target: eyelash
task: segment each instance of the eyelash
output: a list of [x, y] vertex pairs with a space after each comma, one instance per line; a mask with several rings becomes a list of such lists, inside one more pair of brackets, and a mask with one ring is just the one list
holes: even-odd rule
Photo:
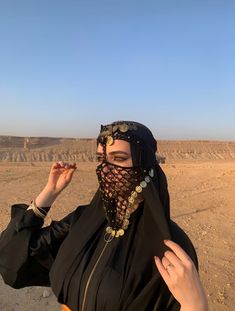
[[[126, 158], [118, 157], [114, 157], [112, 160], [115, 162], [123, 162], [128, 159]], [[97, 162], [102, 162], [104, 159], [105, 158], [101, 156], [97, 156], [96, 158]]]
[[127, 158], [115, 157], [112, 159], [116, 162], [124, 162], [126, 159]]

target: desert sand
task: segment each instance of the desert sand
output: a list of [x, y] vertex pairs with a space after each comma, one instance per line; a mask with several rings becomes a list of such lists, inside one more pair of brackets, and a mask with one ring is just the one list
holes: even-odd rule
[[[194, 243], [199, 259], [199, 268], [200, 276], [208, 297], [210, 311], [233, 311], [235, 304], [234, 277], [235, 265], [233, 257], [235, 248], [234, 238], [235, 200], [234, 196], [235, 182], [235, 142], [195, 141], [160, 141], [158, 155], [165, 159], [161, 165], [167, 176], [171, 202], [171, 218], [182, 227]], [[30, 139], [4, 136], [0, 136], [0, 183], [1, 187], [0, 204], [1, 208], [0, 231], [4, 230], [10, 219], [11, 205], [15, 203], [30, 203], [31, 199], [35, 198], [45, 185], [52, 162], [60, 159], [77, 162], [78, 168], [71, 183], [55, 202], [46, 219], [45, 225], [49, 225], [52, 219], [56, 220], [60, 219], [78, 206], [89, 202], [98, 186], [95, 173], [95, 140], [35, 138]], [[0, 310], [7, 311], [51, 311], [61, 310], [50, 288], [36, 287], [30, 287], [18, 290], [13, 289], [8, 286], [0, 279]]]

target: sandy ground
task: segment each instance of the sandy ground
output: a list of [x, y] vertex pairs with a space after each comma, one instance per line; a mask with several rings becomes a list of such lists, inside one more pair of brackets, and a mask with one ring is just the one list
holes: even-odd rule
[[[198, 254], [200, 266], [200, 275], [208, 296], [210, 311], [233, 311], [235, 304], [235, 293], [234, 288], [235, 284], [234, 273], [235, 269], [234, 258], [234, 224], [235, 214], [234, 210], [235, 200], [234, 194], [235, 184], [235, 160], [183, 161], [176, 160], [162, 165], [168, 179], [171, 202], [171, 210], [172, 218], [187, 232], [194, 244]], [[1, 232], [6, 226], [10, 217], [10, 206], [15, 203], [27, 203], [39, 193], [46, 181], [51, 163], [26, 163], [18, 163], [0, 162], [0, 184], [1, 188], [0, 203], [1, 212], [0, 225]], [[70, 185], [59, 197], [48, 215], [46, 224], [50, 223], [51, 219], [59, 219], [79, 205], [89, 202], [97, 186], [95, 171], [95, 163], [78, 163], [78, 169]], [[15, 290], [6, 285], [0, 279], [0, 310], [5, 311], [51, 311], [61, 310], [55, 299], [49, 288], [37, 287]]]

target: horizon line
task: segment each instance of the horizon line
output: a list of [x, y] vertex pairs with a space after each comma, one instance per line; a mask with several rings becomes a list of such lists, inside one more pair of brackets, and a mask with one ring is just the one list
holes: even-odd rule
[[[91, 140], [95, 140], [98, 138], [92, 137], [83, 137], [65, 136], [66, 137], [60, 136], [22, 136], [14, 135], [0, 134], [0, 137], [6, 137], [25, 138], [42, 138], [61, 139], [68, 139]], [[226, 139], [220, 139], [212, 138], [214, 139], [204, 138], [205, 139], [199, 138], [175, 138], [177, 139], [169, 138], [161, 138], [156, 140], [157, 142], [162, 141], [203, 141], [224, 142], [235, 142], [235, 138], [234, 140]]]

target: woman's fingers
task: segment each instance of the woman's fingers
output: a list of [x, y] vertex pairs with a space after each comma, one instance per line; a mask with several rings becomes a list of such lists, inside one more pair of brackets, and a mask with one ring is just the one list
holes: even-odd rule
[[[187, 261], [190, 260], [191, 262], [191, 259], [187, 254], [179, 245], [174, 242], [170, 240], [164, 240], [164, 242], [168, 248], [170, 248], [176, 255], [179, 259], [183, 261]], [[170, 251], [168, 254], [171, 253]]]
[[51, 170], [59, 168], [59, 166], [60, 166], [58, 162], [55, 163], [54, 162], [51, 168]]
[[76, 163], [71, 164], [67, 163], [69, 164], [65, 165], [65, 167], [72, 170], [76, 170], [77, 166], [76, 168]]
[[164, 257], [162, 258], [166, 258], [168, 261], [169, 262], [177, 268], [179, 268], [180, 267], [182, 262], [176, 255], [176, 254], [171, 251], [167, 251], [164, 253]]
[[51, 189], [51, 191], [58, 193], [59, 193], [66, 187], [67, 187], [71, 180], [74, 173], [77, 168], [75, 163], [71, 163], [60, 161], [53, 163], [48, 179], [47, 185], [47, 189]]
[[57, 162], [52, 165], [52, 169], [76, 169], [77, 167], [76, 168], [76, 163], [73, 163], [71, 164], [67, 162], [60, 161], [58, 162]]
[[197, 310], [207, 310], [207, 301], [205, 293], [203, 288], [201, 284], [199, 276], [192, 260], [179, 245], [172, 241], [164, 241], [165, 243], [171, 250], [167, 250], [161, 260], [157, 257], [154, 257], [157, 268], [162, 277], [172, 294], [175, 298], [181, 305], [182, 309], [187, 310], [191, 309], [191, 307], [198, 306]]
[[68, 168], [72, 166], [73, 166], [73, 165], [67, 162], [66, 162], [61, 161], [57, 162], [61, 168]]
[[168, 250], [165, 252], [163, 257], [161, 260], [157, 257], [154, 257], [156, 265], [160, 273], [167, 284], [169, 287], [170, 281], [171, 283], [172, 278], [179, 274], [182, 275], [182, 270], [183, 272], [185, 271], [185, 267], [189, 268], [191, 266], [192, 262], [191, 258], [189, 257], [179, 245], [174, 242], [169, 240], [165, 240], [164, 242], [172, 251]]
[[168, 285], [170, 281], [170, 277], [167, 270], [166, 269], [161, 261], [159, 257], [155, 256], [154, 258], [156, 266], [157, 266], [158, 270], [166, 284]]
[[74, 173], [77, 168], [76, 165], [76, 163], [72, 163], [72, 164], [60, 161], [53, 164], [51, 170], [49, 177], [49, 181], [55, 184], [59, 181], [59, 178], [61, 178], [67, 181], [68, 182], [71, 180]]
[[161, 261], [165, 269], [172, 263], [165, 257], [163, 257]]
[[70, 168], [67, 173], [66, 175], [66, 179], [69, 181], [70, 181], [76, 169], [77, 168]]
[[164, 267], [168, 274], [172, 273], [175, 268], [176, 268], [172, 262], [170, 261], [164, 256], [161, 261]]

